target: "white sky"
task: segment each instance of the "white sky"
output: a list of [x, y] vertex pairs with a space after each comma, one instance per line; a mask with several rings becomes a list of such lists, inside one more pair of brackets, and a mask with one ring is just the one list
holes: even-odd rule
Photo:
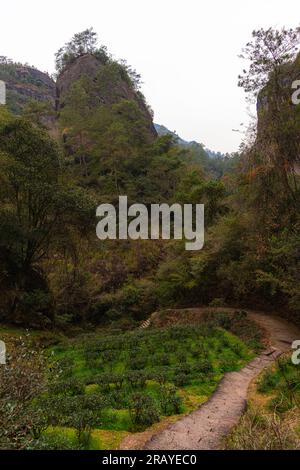
[[144, 83], [142, 90], [155, 113], [155, 121], [175, 131], [184, 139], [198, 141], [213, 149], [225, 152], [237, 151], [242, 135], [231, 130], [240, 128], [240, 123], [247, 122], [247, 107], [243, 91], [237, 87], [237, 77], [243, 67], [243, 62], [237, 57], [245, 43], [250, 39], [251, 31], [262, 27], [277, 26], [296, 27], [300, 20], [300, 0], [169, 0], [13, 0], [0, 1], [0, 55], [5, 55], [15, 60], [32, 64], [44, 71], [54, 72], [54, 53], [77, 32], [93, 26], [101, 41], [116, 58], [124, 58], [141, 74]]

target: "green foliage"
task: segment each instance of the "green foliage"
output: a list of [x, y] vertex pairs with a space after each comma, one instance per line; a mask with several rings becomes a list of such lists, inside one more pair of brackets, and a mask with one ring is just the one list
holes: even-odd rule
[[0, 174], [1, 188], [0, 192], [1, 208], [0, 214], [1, 228], [0, 240], [2, 265], [0, 274], [8, 292], [8, 298], [2, 307], [11, 321], [15, 320], [16, 315], [24, 315], [27, 310], [53, 318], [51, 294], [40, 262], [47, 256], [54, 247], [58, 251], [63, 236], [65, 249], [70, 231], [80, 224], [91, 220], [91, 201], [79, 191], [62, 183], [60, 176], [60, 156], [57, 146], [42, 129], [35, 127], [26, 120], [5, 116], [0, 121]]
[[39, 439], [35, 440], [29, 448], [29, 450], [54, 450], [58, 451], [65, 450], [77, 450], [82, 449], [75, 440], [65, 435], [61, 435], [54, 432], [49, 432], [49, 433], [42, 435]]
[[78, 442], [83, 448], [88, 449], [90, 443], [91, 435], [92, 425], [94, 421], [94, 417], [92, 411], [88, 410], [77, 410], [71, 418], [72, 423], [76, 430]]
[[164, 415], [169, 416], [167, 415], [178, 414], [181, 412], [182, 398], [177, 394], [177, 390], [175, 387], [171, 386], [163, 386], [160, 391], [161, 395], [161, 399], [160, 399], [162, 411]]
[[55, 85], [50, 76], [46, 73], [42, 73], [33, 66], [12, 61], [6, 57], [0, 56], [0, 80], [4, 81], [7, 85], [6, 90], [6, 106], [13, 114], [22, 115], [27, 109], [26, 113], [27, 117], [34, 117], [34, 122], [41, 122], [37, 117], [54, 116], [54, 101]]
[[84, 393], [84, 386], [82, 382], [72, 377], [72, 378], [68, 379], [64, 379], [60, 381], [55, 381], [54, 383], [50, 384], [49, 390], [51, 394], [55, 395], [72, 396], [80, 395]]
[[108, 59], [106, 48], [102, 46], [97, 50], [97, 40], [98, 42], [97, 33], [93, 32], [93, 28], [90, 28], [74, 35], [72, 39], [61, 48], [58, 51], [55, 55], [56, 67], [58, 73], [61, 73], [67, 66], [73, 62], [79, 57], [86, 54], [93, 54], [98, 57], [103, 61], [107, 61]]
[[134, 431], [141, 430], [152, 425], [160, 420], [159, 410], [154, 400], [150, 396], [146, 396], [141, 394], [135, 394], [132, 398], [132, 402], [130, 406], [130, 413], [133, 425]]
[[37, 396], [45, 392], [46, 387], [45, 368], [45, 359], [41, 351], [38, 352], [31, 347], [29, 334], [28, 336], [17, 336], [9, 342], [9, 353], [6, 366], [0, 366], [0, 407], [1, 421], [2, 425], [0, 431], [0, 449], [6, 450], [9, 449], [24, 449], [31, 445], [34, 440], [39, 438], [48, 425], [46, 418], [41, 407], [33, 403]]
[[278, 382], [279, 378], [277, 374], [272, 371], [268, 370], [264, 373], [264, 374], [259, 384], [258, 389], [259, 392], [264, 393], [268, 392], [274, 389]]
[[[53, 348], [51, 370], [54, 375], [48, 386], [48, 396], [40, 400], [37, 405], [48, 418], [48, 423], [54, 426], [76, 427], [75, 416], [81, 409], [83, 413], [82, 419], [92, 413], [93, 419], [90, 423], [91, 428], [127, 430], [142, 430], [159, 420], [161, 416], [178, 414], [186, 411], [187, 406], [177, 388], [184, 389], [188, 395], [190, 385], [194, 394], [201, 396], [214, 388], [221, 376], [225, 359], [229, 360], [226, 370], [238, 370], [251, 356], [250, 351], [242, 346], [239, 340], [220, 328], [201, 326], [178, 326], [156, 330], [137, 330], [123, 334], [89, 336], [86, 341], [73, 341]], [[82, 441], [80, 445], [88, 445]]]

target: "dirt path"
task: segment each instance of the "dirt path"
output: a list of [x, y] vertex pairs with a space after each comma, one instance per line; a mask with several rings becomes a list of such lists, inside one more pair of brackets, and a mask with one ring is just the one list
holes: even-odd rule
[[164, 450], [195, 450], [200, 449], [205, 450], [221, 448], [223, 438], [227, 435], [233, 426], [237, 424], [245, 409], [249, 384], [263, 369], [269, 365], [282, 353], [289, 350], [293, 341], [300, 338], [300, 331], [293, 325], [277, 317], [254, 312], [248, 312], [249, 317], [254, 320], [265, 330], [270, 347], [240, 371], [226, 374], [215, 393], [211, 397], [200, 409], [184, 417], [171, 425], [166, 429], [154, 435], [145, 445], [143, 449]]

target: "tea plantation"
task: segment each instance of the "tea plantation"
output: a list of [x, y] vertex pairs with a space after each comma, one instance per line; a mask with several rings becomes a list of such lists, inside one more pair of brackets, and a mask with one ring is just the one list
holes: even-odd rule
[[219, 326], [219, 324], [206, 324], [195, 326], [176, 326], [163, 329], [136, 330], [132, 332], [107, 336], [99, 334], [86, 335], [78, 339], [65, 341], [51, 349], [49, 360], [49, 383], [47, 391], [40, 397], [35, 400], [34, 407], [41, 420], [37, 420], [35, 448], [116, 448], [124, 436], [131, 432], [142, 431], [166, 417], [186, 413], [196, 408], [208, 398], [214, 390], [225, 372], [241, 369], [255, 354], [252, 347], [247, 344], [229, 331]]

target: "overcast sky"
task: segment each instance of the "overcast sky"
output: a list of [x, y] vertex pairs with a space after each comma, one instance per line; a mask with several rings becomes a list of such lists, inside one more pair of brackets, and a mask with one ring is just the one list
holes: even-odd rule
[[155, 114], [155, 122], [166, 126], [188, 140], [198, 140], [214, 150], [229, 152], [237, 150], [241, 139], [241, 134], [232, 130], [240, 128], [240, 124], [247, 122], [247, 106], [243, 91], [237, 87], [237, 77], [243, 67], [243, 63], [238, 57], [242, 47], [250, 39], [251, 31], [262, 27], [277, 26], [296, 27], [300, 22], [300, 4], [299, 0], [181, 0], [11, 0], [0, 3], [0, 55], [5, 55], [15, 60], [32, 64], [44, 71], [54, 72], [54, 53], [77, 32], [92, 26], [99, 36], [100, 40], [116, 58], [124, 58], [142, 75], [143, 83], [142, 89]]

